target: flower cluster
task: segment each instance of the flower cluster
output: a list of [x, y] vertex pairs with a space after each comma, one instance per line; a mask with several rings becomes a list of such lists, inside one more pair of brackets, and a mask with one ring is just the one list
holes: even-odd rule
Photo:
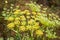
[[6, 20], [10, 23], [6, 25], [8, 26], [7, 27], [10, 29], [15, 29], [13, 28], [18, 27], [20, 31], [28, 31], [28, 30], [32, 31], [33, 30], [34, 31], [40, 28], [39, 23], [38, 21], [37, 23], [35, 19], [38, 14], [39, 13], [34, 12], [30, 13], [29, 10], [26, 10], [22, 11], [18, 9], [19, 10], [15, 10], [12, 14], [13, 15], [10, 15]]
[[[56, 16], [58, 16], [52, 13], [52, 14], [46, 14], [42, 12], [30, 11], [28, 10], [13, 9], [13, 10], [11, 9], [9, 12], [8, 10], [3, 11], [3, 15], [5, 20], [7, 20], [7, 27], [9, 30], [14, 30], [14, 31], [17, 31], [17, 33], [20, 33], [22, 35], [21, 33], [26, 34], [27, 33], [29, 35], [29, 37], [31, 36], [32, 37], [34, 38], [36, 36], [36, 37], [38, 36], [38, 37], [41, 37], [44, 36], [44, 35], [49, 38], [50, 37], [45, 35], [45, 33], [48, 34], [48, 32], [46, 32], [47, 30], [46, 30], [47, 27], [48, 29], [53, 29], [53, 28], [56, 28], [56, 26], [60, 26], [60, 18]], [[46, 8], [43, 9], [46, 10]], [[36, 10], [35, 8], [34, 10]], [[55, 34], [54, 37], [55, 37]], [[32, 6], [32, 5], [31, 5]], [[12, 10], [12, 11], [11, 10]], [[51, 36], [52, 36], [52, 35]]]
[[[39, 13], [33, 12], [28, 11], [30, 10], [24, 10], [22, 11], [18, 9], [16, 10], [12, 13], [10, 14], [12, 15], [8, 14], [5, 16], [9, 18], [4, 19], [6, 20], [10, 23], [7, 24], [7, 28], [11, 30], [15, 30], [16, 27], [20, 32], [31, 31], [36, 31], [39, 30], [40, 27], [39, 22], [35, 22], [38, 20], [35, 19], [36, 17]], [[11, 16], [8, 16], [9, 15]], [[17, 31], [17, 30], [16, 29], [16, 31]], [[38, 32], [39, 32], [40, 31], [38, 31]], [[43, 34], [43, 31], [42, 32]]]

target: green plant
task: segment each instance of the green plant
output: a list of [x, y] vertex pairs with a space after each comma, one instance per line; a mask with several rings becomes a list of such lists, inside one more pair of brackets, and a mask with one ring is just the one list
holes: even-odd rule
[[[39, 40], [40, 38], [41, 40], [45, 40], [45, 36], [46, 38], [50, 39], [50, 38], [57, 38], [56, 33], [54, 30], [59, 26], [60, 26], [60, 18], [58, 17], [59, 16], [54, 14], [53, 12], [52, 14], [46, 14], [47, 12], [46, 10], [47, 10], [47, 8], [43, 8], [43, 10], [42, 9], [40, 9], [40, 6], [32, 3], [31, 4], [27, 4], [29, 8], [30, 7], [31, 11], [30, 10], [21, 10], [19, 9], [19, 6], [16, 7], [16, 8], [13, 8], [13, 6], [10, 7], [10, 9], [4, 8], [4, 11], [2, 12], [2, 15], [4, 17], [4, 20], [8, 21], [6, 22], [6, 26], [7, 26], [8, 30], [11, 30], [14, 31], [16, 33], [16, 36], [15, 36], [16, 40], [19, 40], [20, 39], [20, 40], [34, 40], [35, 39]], [[43, 11], [41, 12], [41, 11]], [[41, 11], [40, 11], [41, 10]], [[54, 32], [53, 32], [54, 31]], [[53, 37], [52, 37], [53, 36]]]
[[32, 3], [28, 3], [26, 4], [32, 11], [39, 12], [40, 12], [40, 6], [38, 4], [34, 3], [30, 2]]

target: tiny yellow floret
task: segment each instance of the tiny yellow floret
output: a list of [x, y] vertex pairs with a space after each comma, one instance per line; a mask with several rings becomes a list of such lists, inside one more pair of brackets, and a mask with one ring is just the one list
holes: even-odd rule
[[43, 32], [40, 30], [36, 30], [36, 32], [35, 32], [37, 36], [39, 36], [43, 35]]
[[6, 26], [10, 29], [13, 29], [15, 27], [14, 23], [10, 23]]

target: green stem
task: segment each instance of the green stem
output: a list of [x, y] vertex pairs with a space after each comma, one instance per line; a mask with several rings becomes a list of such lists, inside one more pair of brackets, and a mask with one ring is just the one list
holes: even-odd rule
[[33, 31], [31, 31], [31, 40], [34, 40], [33, 35]]
[[47, 39], [49, 40], [49, 38]]
[[44, 40], [44, 36], [43, 39]]

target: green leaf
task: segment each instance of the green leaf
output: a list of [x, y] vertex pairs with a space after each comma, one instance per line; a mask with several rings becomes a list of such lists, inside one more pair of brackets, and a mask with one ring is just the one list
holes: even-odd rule
[[6, 16], [5, 12], [3, 15], [2, 13], [2, 16]]

